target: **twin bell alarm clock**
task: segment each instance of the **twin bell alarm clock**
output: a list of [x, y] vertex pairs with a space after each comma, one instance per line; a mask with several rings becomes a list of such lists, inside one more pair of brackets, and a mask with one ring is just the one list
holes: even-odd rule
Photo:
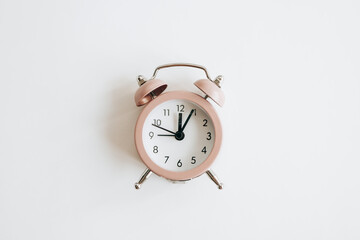
[[[135, 142], [136, 148], [141, 160], [147, 167], [140, 179], [135, 185], [135, 189], [139, 189], [144, 182], [152, 173], [174, 182], [185, 182], [206, 173], [219, 189], [223, 189], [223, 185], [210, 168], [219, 153], [222, 141], [222, 129], [220, 120], [213, 106], [208, 100], [211, 99], [221, 107], [224, 103], [224, 95], [220, 87], [222, 76], [218, 76], [212, 81], [205, 67], [199, 65], [182, 63], [180, 64], [168, 64], [157, 67], [154, 72], [150, 80], [146, 80], [141, 74], [137, 79], [139, 87], [135, 94], [135, 102], [137, 107], [144, 106], [137, 120], [135, 130]], [[205, 72], [206, 79], [198, 80], [193, 84], [205, 94], [203, 96], [189, 91], [176, 91], [164, 92], [167, 87], [167, 83], [156, 78], [158, 71], [165, 68], [171, 68], [174, 67], [189, 67], [201, 69]]]

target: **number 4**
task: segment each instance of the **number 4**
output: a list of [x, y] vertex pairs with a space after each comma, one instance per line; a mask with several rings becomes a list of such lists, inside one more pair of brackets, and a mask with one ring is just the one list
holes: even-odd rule
[[207, 153], [206, 146], [204, 146], [201, 152], [203, 152], [205, 155]]

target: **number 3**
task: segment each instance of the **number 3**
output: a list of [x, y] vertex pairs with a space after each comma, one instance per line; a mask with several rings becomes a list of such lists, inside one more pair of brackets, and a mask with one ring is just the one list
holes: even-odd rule
[[205, 139], [210, 140], [211, 140], [211, 132], [207, 132], [208, 137]]

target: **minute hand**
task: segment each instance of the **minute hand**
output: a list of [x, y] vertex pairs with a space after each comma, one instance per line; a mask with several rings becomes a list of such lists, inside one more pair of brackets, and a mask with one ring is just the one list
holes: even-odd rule
[[184, 124], [181, 129], [181, 131], [182, 133], [185, 128], [188, 122], [195, 110], [193, 109], [192, 109]]

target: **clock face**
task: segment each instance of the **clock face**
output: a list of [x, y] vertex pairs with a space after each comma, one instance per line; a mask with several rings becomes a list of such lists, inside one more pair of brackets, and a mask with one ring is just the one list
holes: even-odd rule
[[183, 99], [174, 99], [163, 102], [153, 109], [146, 118], [143, 126], [142, 139], [146, 153], [155, 164], [164, 169], [171, 171], [180, 172], [189, 170], [195, 168], [205, 161], [213, 149], [215, 136], [213, 122], [204, 109], [193, 102]]

